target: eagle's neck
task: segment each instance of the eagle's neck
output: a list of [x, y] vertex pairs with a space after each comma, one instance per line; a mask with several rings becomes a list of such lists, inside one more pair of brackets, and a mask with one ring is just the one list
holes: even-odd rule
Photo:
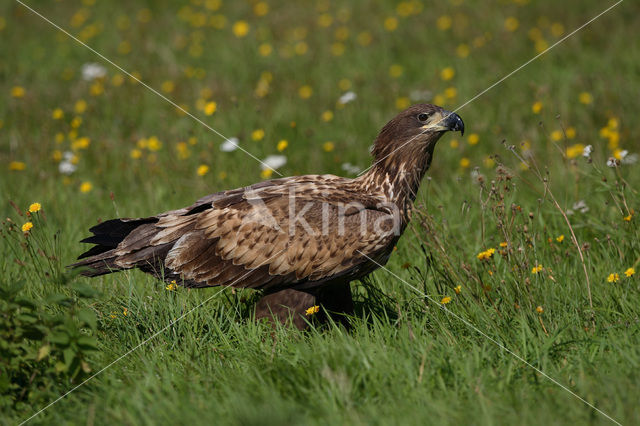
[[376, 159], [369, 170], [357, 179], [363, 190], [369, 193], [382, 193], [388, 201], [396, 204], [401, 211], [408, 211], [417, 195], [421, 181], [430, 165], [433, 153], [434, 144], [427, 147], [421, 144], [414, 146], [407, 146], [383, 158]]

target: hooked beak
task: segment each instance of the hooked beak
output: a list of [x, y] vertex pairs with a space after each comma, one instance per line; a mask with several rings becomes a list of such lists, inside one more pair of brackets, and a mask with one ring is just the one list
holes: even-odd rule
[[443, 110], [442, 113], [443, 118], [435, 124], [431, 124], [423, 126], [422, 129], [426, 131], [460, 131], [462, 136], [464, 133], [464, 123], [460, 116], [455, 113]]
[[443, 121], [444, 126], [445, 126], [451, 131], [460, 131], [462, 137], [464, 134], [464, 123], [460, 116], [455, 113], [445, 112], [445, 117]]

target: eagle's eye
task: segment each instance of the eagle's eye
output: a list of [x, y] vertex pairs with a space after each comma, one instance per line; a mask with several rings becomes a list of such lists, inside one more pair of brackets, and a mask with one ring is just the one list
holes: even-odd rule
[[427, 113], [419, 113], [417, 117], [419, 121], [424, 122], [428, 120], [429, 116], [429, 114]]

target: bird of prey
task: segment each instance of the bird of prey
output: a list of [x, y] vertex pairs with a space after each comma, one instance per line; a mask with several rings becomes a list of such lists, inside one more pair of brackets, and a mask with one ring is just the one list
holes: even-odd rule
[[204, 197], [188, 207], [143, 218], [122, 218], [105, 221], [89, 229], [94, 234], [81, 242], [96, 244], [80, 256], [72, 267], [80, 268], [83, 275], [96, 276], [127, 269], [137, 268], [168, 282], [191, 288], [222, 286], [263, 290], [263, 296], [256, 305], [255, 319], [266, 318], [284, 323], [291, 321], [299, 328], [306, 328], [308, 310], [334, 313], [340, 321], [353, 310], [350, 282], [361, 278], [386, 263], [397, 241], [409, 222], [411, 209], [421, 181], [431, 162], [436, 142], [447, 131], [464, 131], [464, 123], [458, 115], [431, 104], [418, 104], [405, 109], [382, 128], [373, 145], [373, 165], [361, 176], [348, 178], [331, 175], [307, 175], [268, 180], [247, 187], [218, 192]]

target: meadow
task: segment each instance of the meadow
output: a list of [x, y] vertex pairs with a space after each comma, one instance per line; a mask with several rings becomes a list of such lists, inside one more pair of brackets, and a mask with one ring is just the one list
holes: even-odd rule
[[[528, 0], [366, 1], [129, 1], [67, 0], [40, 2], [24, 2], [100, 54], [102, 58], [15, 0], [0, 5], [0, 213], [2, 220], [0, 247], [0, 424], [60, 424], [639, 424], [640, 338], [639, 130], [637, 126], [640, 50], [632, 48], [640, 21], [639, 5], [626, 0], [550, 50], [546, 50], [616, 2]], [[305, 332], [255, 323], [250, 316], [257, 295], [248, 290], [175, 288], [134, 270], [88, 280], [65, 269], [87, 247], [79, 242], [100, 219], [146, 216], [188, 205], [205, 194], [279, 176], [325, 173], [354, 176], [370, 164], [369, 148], [380, 128], [403, 108], [424, 101], [457, 111], [466, 123], [466, 135], [447, 134], [439, 141], [431, 169], [423, 182], [410, 225], [386, 267], [352, 286], [357, 301], [351, 331], [330, 323]], [[489, 90], [483, 91], [542, 52], [546, 52]], [[282, 164], [274, 173], [259, 161]]]

